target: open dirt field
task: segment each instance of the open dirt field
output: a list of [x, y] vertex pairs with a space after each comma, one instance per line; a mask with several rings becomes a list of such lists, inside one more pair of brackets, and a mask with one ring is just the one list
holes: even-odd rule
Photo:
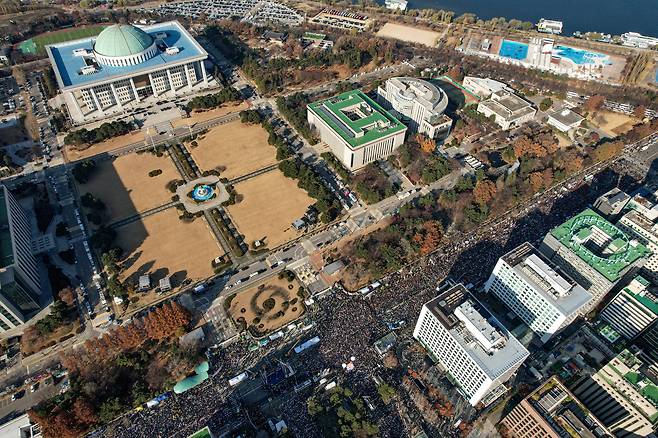
[[197, 218], [191, 223], [186, 223], [178, 219], [178, 209], [171, 208], [145, 218], [141, 221], [134, 222], [117, 229], [117, 237], [116, 244], [124, 250], [121, 279], [136, 284], [140, 275], [150, 274], [152, 285], [157, 285], [158, 280], [168, 275], [171, 277], [172, 288], [179, 286], [184, 279], [188, 278], [194, 281], [208, 277], [213, 273], [211, 262], [215, 258], [224, 254], [203, 218]]
[[243, 324], [262, 335], [272, 332], [288, 324], [303, 315], [304, 311], [303, 301], [297, 294], [299, 283], [294, 279], [291, 283], [286, 278], [280, 279], [273, 277], [260, 284], [238, 293], [231, 298], [230, 305], [228, 312], [231, 318], [239, 325]]
[[202, 122], [234, 112], [238, 112], [246, 109], [250, 106], [245, 102], [241, 102], [236, 105], [226, 105], [215, 109], [204, 111], [192, 112], [189, 118], [182, 118], [171, 121], [174, 128], [182, 126], [187, 126]]
[[143, 131], [134, 131], [134, 132], [121, 136], [113, 138], [109, 140], [89, 146], [84, 149], [79, 149], [74, 146], [65, 146], [65, 156], [68, 161], [75, 161], [87, 158], [123, 147], [136, 142], [143, 142], [145, 138]]
[[280, 171], [275, 170], [250, 179], [235, 185], [235, 189], [242, 200], [236, 204], [226, 207], [239, 232], [245, 236], [245, 240], [249, 244], [258, 239], [264, 239], [268, 248], [272, 249], [295, 237], [299, 234], [291, 225], [293, 221], [301, 217], [309, 206], [315, 201], [307, 195], [305, 191], [297, 187], [297, 182], [284, 176]]
[[376, 36], [396, 39], [407, 42], [418, 43], [431, 47], [435, 47], [437, 43], [437, 39], [441, 35], [437, 32], [416, 28], [394, 23], [388, 22], [377, 32]]
[[199, 146], [193, 147], [188, 144], [188, 148], [197, 164], [202, 171], [216, 168], [221, 172], [221, 176], [231, 179], [257, 170], [277, 162], [276, 157], [276, 149], [268, 143], [268, 133], [259, 125], [252, 125], [242, 124], [239, 120], [213, 128], [197, 140]]
[[629, 131], [638, 120], [633, 117], [618, 113], [602, 110], [590, 115], [588, 119], [590, 122], [607, 133], [611, 136], [616, 136]]
[[[78, 185], [81, 196], [88, 192], [92, 194], [105, 203], [109, 223], [122, 219], [169, 202], [173, 194], [165, 187], [169, 181], [181, 178], [174, 166], [172, 160], [167, 156], [158, 157], [150, 153], [124, 155], [112, 160], [104, 160], [97, 163], [97, 168], [87, 184]], [[148, 176], [149, 172], [157, 169], [163, 170], [161, 174], [153, 177]]]

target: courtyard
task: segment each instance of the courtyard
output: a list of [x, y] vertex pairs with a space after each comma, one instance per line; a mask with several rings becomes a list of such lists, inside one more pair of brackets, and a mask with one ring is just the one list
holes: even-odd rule
[[288, 280], [284, 275], [283, 278], [273, 277], [257, 285], [251, 287], [228, 298], [225, 303], [229, 315], [238, 326], [249, 329], [252, 334], [258, 337], [263, 336], [289, 324], [304, 314], [305, 310], [302, 297], [298, 295], [300, 286], [296, 279]]
[[[78, 185], [80, 195], [90, 193], [104, 203], [106, 207], [106, 223], [112, 223], [171, 201], [172, 194], [166, 187], [167, 183], [181, 178], [171, 159], [166, 155], [159, 157], [151, 153], [142, 153], [121, 156], [117, 158], [97, 161], [96, 168], [87, 183]], [[159, 174], [150, 177], [149, 173], [160, 170]]]
[[286, 177], [277, 169], [237, 183], [234, 187], [238, 195], [236, 204], [228, 206], [227, 210], [239, 232], [245, 236], [245, 241], [250, 245], [256, 240], [264, 240], [266, 246], [271, 250], [288, 241], [298, 236], [299, 232], [291, 226], [292, 222], [303, 216], [309, 206], [315, 202], [306, 192], [298, 187], [296, 181]]
[[178, 209], [171, 208], [118, 228], [116, 243], [123, 251], [121, 280], [133, 284], [137, 283], [139, 276], [149, 274], [153, 285], [166, 276], [170, 276], [172, 287], [177, 288], [185, 279], [195, 281], [207, 278], [213, 274], [212, 260], [224, 254], [203, 218], [198, 218], [191, 222], [184, 222], [179, 219]]
[[238, 120], [211, 129], [206, 133], [196, 139], [198, 146], [187, 143], [188, 149], [201, 171], [217, 170], [221, 173], [221, 177], [231, 179], [247, 174], [276, 163], [276, 149], [268, 143], [268, 133], [258, 124], [244, 124]]

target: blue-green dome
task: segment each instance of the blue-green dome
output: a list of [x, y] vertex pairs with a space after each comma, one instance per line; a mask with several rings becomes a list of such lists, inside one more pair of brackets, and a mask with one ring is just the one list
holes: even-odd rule
[[144, 51], [152, 45], [154, 40], [151, 36], [142, 30], [134, 26], [126, 24], [117, 24], [105, 28], [98, 36], [94, 45], [94, 49], [96, 53], [109, 57], [120, 57], [134, 55]]

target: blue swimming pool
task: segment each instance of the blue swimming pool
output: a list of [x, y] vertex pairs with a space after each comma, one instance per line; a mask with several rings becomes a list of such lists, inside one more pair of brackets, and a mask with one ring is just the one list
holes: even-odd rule
[[507, 40], [503, 40], [499, 51], [499, 55], [503, 57], [519, 60], [523, 60], [527, 58], [528, 52], [528, 44]]
[[578, 49], [571, 47], [559, 45], [555, 47], [554, 53], [559, 56], [571, 60], [578, 65], [598, 63], [596, 62], [605, 63], [609, 63], [608, 56], [600, 53]]

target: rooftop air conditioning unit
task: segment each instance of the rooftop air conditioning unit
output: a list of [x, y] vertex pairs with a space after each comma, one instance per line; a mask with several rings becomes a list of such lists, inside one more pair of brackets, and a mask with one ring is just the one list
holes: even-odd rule
[[82, 68], [81, 67], [80, 73], [83, 75], [89, 75], [95, 73], [97, 70], [95, 66], [91, 65], [90, 66], [86, 66]]
[[166, 54], [170, 55], [174, 55], [179, 53], [179, 51], [180, 51], [178, 47], [168, 47], [166, 50]]

